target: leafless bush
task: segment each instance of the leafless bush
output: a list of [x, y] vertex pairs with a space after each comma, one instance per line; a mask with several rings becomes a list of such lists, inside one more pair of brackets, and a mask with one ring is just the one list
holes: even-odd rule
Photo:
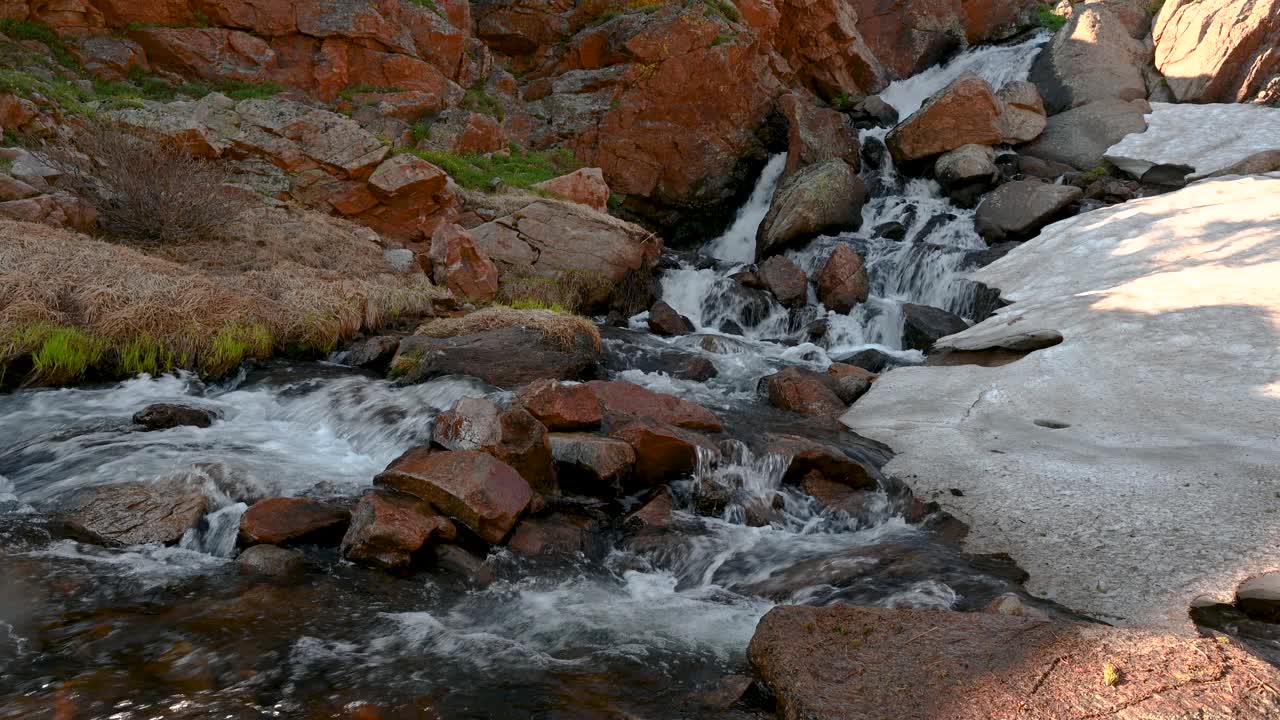
[[164, 243], [179, 243], [219, 236], [223, 228], [246, 208], [245, 201], [220, 189], [230, 176], [228, 169], [221, 163], [193, 156], [178, 143], [150, 137], [125, 127], [106, 123], [94, 123], [86, 126], [74, 139], [54, 148], [50, 155], [64, 173], [61, 185], [94, 204], [100, 215], [100, 224], [108, 234], [135, 240]]

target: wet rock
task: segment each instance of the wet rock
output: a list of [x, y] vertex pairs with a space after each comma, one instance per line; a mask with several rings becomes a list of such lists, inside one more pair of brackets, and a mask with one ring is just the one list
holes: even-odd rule
[[483, 452], [472, 450], [444, 452], [433, 452], [426, 448], [416, 448], [399, 457], [374, 479], [375, 485], [403, 492], [426, 501], [442, 513], [460, 522], [489, 544], [497, 544], [506, 537], [532, 499], [532, 492], [527, 481], [512, 467]]
[[741, 675], [728, 675], [720, 680], [713, 689], [697, 694], [694, 699], [698, 704], [710, 710], [724, 712], [740, 702], [752, 690], [753, 682], [752, 677]]
[[813, 498], [824, 508], [845, 513], [852, 517], [864, 517], [873, 501], [873, 497], [869, 490], [853, 488], [845, 484], [829, 480], [817, 471], [809, 471], [800, 481], [800, 489]]
[[860, 146], [856, 129], [849, 122], [844, 113], [828, 108], [817, 106], [807, 95], [795, 92], [782, 96], [778, 103], [788, 124], [788, 154], [784, 177], [812, 164], [832, 159], [840, 159], [849, 163], [857, 171], [860, 166]]
[[686, 429], [719, 432], [723, 429], [721, 422], [712, 412], [695, 403], [672, 396], [653, 392], [633, 383], [622, 381], [593, 381], [586, 384], [595, 394], [603, 408], [607, 420], [612, 424], [620, 424], [631, 418], [652, 420]]
[[450, 544], [436, 544], [433, 549], [435, 567], [440, 570], [464, 578], [470, 586], [477, 588], [487, 587], [497, 580], [496, 574], [485, 562], [483, 558], [477, 556], [459, 546]]
[[769, 433], [765, 438], [763, 451], [791, 458], [782, 482], [789, 484], [800, 484], [811, 472], [828, 481], [856, 489], [872, 489], [876, 487], [878, 472], [837, 447], [794, 435]]
[[277, 577], [286, 577], [300, 575], [305, 571], [305, 560], [299, 552], [270, 545], [254, 545], [241, 552], [236, 561], [237, 566], [243, 573]]
[[876, 226], [873, 230], [874, 236], [896, 241], [900, 241], [906, 238], [907, 230], [906, 226], [899, 222], [894, 221], [890, 221]]
[[862, 368], [870, 372], [877, 373], [882, 372], [891, 366], [895, 362], [892, 356], [878, 349], [868, 348], [837, 359], [837, 362]]
[[1050, 619], [1049, 614], [1043, 610], [1028, 604], [1017, 593], [1005, 593], [992, 600], [984, 612], [1013, 617], [1025, 617], [1046, 620]]
[[675, 501], [671, 493], [666, 487], [662, 487], [654, 497], [647, 502], [639, 509], [627, 516], [623, 526], [632, 531], [665, 529], [672, 524]]
[[1016, 160], [1016, 173], [1032, 178], [1055, 181], [1059, 178], [1076, 172], [1076, 167], [1060, 162], [1052, 161], [1026, 155], [1017, 155]]
[[844, 412], [847, 408], [836, 392], [836, 381], [827, 375], [797, 367], [789, 367], [777, 373], [764, 377], [761, 382], [770, 404], [775, 407], [810, 416], [833, 416]]
[[1275, 104], [1280, 98], [1280, 58], [1274, 50], [1280, 46], [1280, 9], [1273, 3], [1254, 3], [1241, 0], [1232, 0], [1204, 5], [1186, 0], [1179, 0], [1161, 10], [1152, 29], [1155, 66], [1163, 75], [1176, 102], [1213, 103], [1253, 102]]
[[1144, 116], [1152, 110], [1146, 100], [1103, 100], [1067, 110], [1050, 117], [1043, 133], [1035, 141], [1019, 148], [1020, 153], [1045, 160], [1070, 165], [1080, 170], [1089, 171], [1105, 165], [1105, 152], [1129, 134], [1144, 132], [1147, 126]]
[[375, 336], [355, 343], [345, 351], [342, 357], [342, 363], [350, 366], [378, 371], [385, 370], [390, 363], [399, 346], [400, 339], [392, 336]]
[[523, 406], [550, 431], [559, 432], [594, 429], [601, 424], [603, 417], [602, 407], [595, 393], [585, 385], [567, 385], [551, 380], [538, 380], [520, 391], [518, 397]]
[[961, 77], [933, 96], [918, 110], [891, 131], [886, 138], [886, 143], [896, 163], [901, 165], [944, 153], [967, 144], [996, 145], [1002, 141], [1003, 135], [999, 120], [1000, 106], [995, 94], [987, 82], [978, 76], [970, 74]]
[[898, 111], [883, 100], [877, 95], [871, 95], [857, 102], [848, 113], [851, 121], [857, 128], [868, 129], [874, 127], [891, 127], [897, 123], [899, 119]]
[[437, 284], [445, 285], [459, 302], [485, 303], [494, 299], [499, 291], [498, 268], [477, 246], [470, 233], [459, 225], [444, 223], [437, 228], [431, 238], [430, 253], [434, 278]]
[[713, 479], [704, 479], [694, 484], [693, 501], [693, 506], [697, 513], [707, 516], [720, 516], [734, 499], [734, 488]]
[[789, 307], [803, 306], [806, 302], [808, 293], [808, 279], [804, 272], [792, 261], [781, 255], [776, 255], [769, 258], [759, 265], [757, 273], [763, 286], [772, 293], [780, 304]]
[[408, 336], [401, 341], [396, 359], [392, 363], [392, 371], [400, 382], [410, 383], [421, 382], [445, 375], [457, 374], [470, 375], [496, 386], [507, 388], [522, 386], [540, 379], [578, 380], [595, 366], [599, 353], [596, 338], [570, 327], [571, 338], [567, 343], [534, 327], [506, 327], [448, 338], [434, 338], [422, 335]]
[[717, 377], [719, 372], [713, 362], [704, 356], [679, 353], [665, 353], [659, 357], [661, 364], [660, 371], [674, 378], [702, 382]]
[[1025, 239], [1035, 234], [1043, 227], [1064, 214], [1070, 205], [1083, 197], [1083, 191], [1073, 186], [1026, 180], [1005, 183], [985, 197], [978, 207], [975, 218], [976, 230], [990, 243], [1011, 239]]
[[186, 531], [198, 526], [211, 504], [200, 484], [176, 479], [147, 482], [130, 482], [86, 488], [77, 492], [60, 506], [59, 514], [68, 532], [76, 537], [95, 544], [115, 547], [148, 544], [172, 544], [178, 542]]
[[848, 313], [853, 307], [866, 301], [869, 295], [869, 280], [862, 257], [849, 246], [842, 244], [837, 246], [816, 276], [817, 294], [820, 301], [829, 309], [842, 314]]
[[144, 427], [148, 431], [162, 430], [185, 426], [204, 428], [210, 427], [219, 416], [215, 411], [206, 409], [174, 404], [154, 404], [148, 406], [133, 416], [133, 422]]
[[713, 453], [718, 452], [713, 444], [699, 434], [657, 421], [642, 419], [623, 426], [611, 433], [611, 437], [627, 442], [635, 452], [636, 460], [634, 476], [640, 482], [646, 485], [654, 485], [690, 474], [696, 468], [698, 449]]
[[994, 152], [991, 147], [969, 144], [944, 153], [935, 161], [934, 172], [935, 176], [954, 203], [961, 207], [969, 208], [975, 206], [980, 195], [994, 184], [998, 177]]
[[403, 571], [413, 563], [415, 555], [430, 541], [449, 542], [456, 538], [456, 530], [451, 522], [434, 511], [432, 507], [420, 498], [400, 493], [374, 489], [363, 494], [353, 513], [350, 526], [341, 543], [341, 552], [344, 557], [354, 562], [393, 571]]
[[[1116, 628], [1102, 625], [1049, 622], [1036, 618], [931, 610], [867, 608], [833, 604], [823, 608], [796, 606], [774, 608], [760, 622], [747, 652], [752, 670], [777, 695], [780, 717], [839, 720], [865, 718], [864, 707], [905, 708], [898, 717], [982, 720], [998, 717], [1051, 718], [1098, 717], [1193, 717], [1215, 707], [1225, 716], [1261, 720], [1274, 714], [1275, 696], [1259, 683], [1272, 687], [1280, 680], [1280, 672], [1237, 645], [1208, 638], [1189, 638], [1156, 629]], [[938, 672], [935, 663], [942, 661], [964, 671]], [[1107, 665], [1119, 676], [1119, 682], [1104, 677]]]
[[1280, 573], [1268, 573], [1248, 580], [1239, 587], [1236, 594], [1236, 606], [1250, 618], [1269, 623], [1280, 623]]
[[599, 525], [592, 518], [577, 514], [555, 512], [545, 516], [525, 519], [516, 528], [507, 545], [512, 552], [523, 557], [534, 557], [550, 555], [572, 555], [586, 551], [587, 544], [586, 535], [599, 530]]
[[1131, 37], [1114, 15], [1101, 3], [1092, 3], [1078, 8], [1067, 23], [1037, 57], [1030, 72], [1030, 80], [1038, 86], [1045, 107], [1051, 115], [1099, 101], [1126, 101], [1146, 99], [1148, 90], [1141, 70], [1149, 55], [1142, 42]]
[[583, 433], [552, 433], [550, 437], [553, 456], [560, 485], [565, 491], [595, 496], [612, 497], [620, 493], [636, 462], [636, 455], [631, 445], [623, 440]]
[[856, 366], [839, 363], [834, 363], [827, 369], [827, 375], [835, 380], [835, 392], [844, 404], [851, 404], [869, 390], [876, 375]]
[[928, 351], [938, 339], [960, 332], [968, 328], [968, 324], [960, 317], [940, 309], [929, 306], [913, 304], [903, 304], [904, 323], [903, 328], [903, 348]]
[[866, 200], [866, 187], [858, 173], [851, 165], [841, 160], [828, 160], [803, 168], [786, 179], [775, 193], [770, 208], [757, 233], [756, 244], [756, 258], [761, 259], [777, 253], [787, 246], [803, 242], [819, 235], [857, 230], [861, 224], [861, 209]]
[[600, 168], [583, 168], [576, 171], [536, 184], [534, 188], [569, 201], [587, 206], [601, 212], [606, 212], [610, 193], [609, 187]]
[[436, 418], [432, 438], [435, 443], [449, 450], [476, 450], [490, 454], [515, 470], [536, 492], [547, 493], [554, 492], [556, 487], [550, 440], [546, 428], [527, 410], [520, 408], [505, 411], [488, 398], [472, 398], [459, 399], [452, 408]]
[[1000, 122], [1004, 143], [1014, 145], [1032, 141], [1043, 131], [1047, 124], [1046, 111], [1038, 89], [1034, 83], [1014, 80], [1007, 83], [997, 92], [997, 97], [1000, 102]]
[[298, 543], [338, 544], [350, 521], [351, 513], [345, 508], [305, 498], [293, 497], [277, 497], [262, 500], [252, 505], [241, 517], [238, 541], [243, 545], [267, 544], [278, 545]]
[[660, 336], [672, 336], [688, 334], [694, 331], [694, 325], [689, 319], [681, 315], [677, 311], [664, 301], [659, 301], [649, 309], [648, 327], [653, 333]]

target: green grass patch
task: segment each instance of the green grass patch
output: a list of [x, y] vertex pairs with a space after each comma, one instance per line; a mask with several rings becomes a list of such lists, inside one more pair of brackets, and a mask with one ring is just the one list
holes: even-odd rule
[[710, 13], [717, 15], [730, 22], [738, 22], [741, 18], [741, 14], [737, 7], [731, 0], [703, 0]]
[[49, 26], [33, 21], [21, 21], [12, 19], [0, 20], [0, 33], [19, 40], [32, 40], [40, 42], [48, 46], [52, 54], [59, 64], [71, 68], [78, 68], [79, 64], [67, 49], [61, 38]]
[[200, 361], [200, 370], [204, 375], [219, 376], [231, 371], [247, 359], [269, 357], [274, 343], [270, 331], [263, 325], [255, 324], [250, 326], [242, 326], [236, 325], [223, 328], [214, 339], [212, 349], [208, 355]]
[[413, 141], [416, 144], [429, 140], [431, 136], [431, 124], [428, 120], [420, 119], [413, 124], [411, 129]]
[[408, 151], [441, 168], [462, 186], [471, 189], [487, 191], [492, 190], [494, 179], [509, 187], [529, 190], [536, 184], [578, 169], [579, 165], [571, 153], [565, 149], [537, 152], [524, 150], [512, 144], [509, 155], [462, 155], [443, 151], [429, 150], [414, 150]]
[[498, 100], [487, 93], [481, 84], [477, 84], [466, 90], [460, 107], [470, 111], [487, 115], [500, 121], [505, 119], [505, 112]]
[[549, 303], [545, 301], [534, 298], [522, 298], [511, 301], [507, 306], [517, 310], [547, 310], [558, 313], [565, 314], [574, 314], [570, 310], [557, 303]]
[[719, 34], [712, 40], [712, 47], [716, 47], [733, 43], [737, 37], [727, 34]]
[[1038, 24], [1045, 29], [1055, 32], [1065, 26], [1068, 19], [1055, 13], [1050, 5], [1043, 3], [1037, 7], [1036, 18]]
[[0, 93], [11, 93], [27, 99], [39, 95], [74, 114], [87, 114], [90, 110], [85, 106], [96, 98], [92, 92], [88, 92], [66, 79], [58, 78], [47, 80], [25, 71], [8, 68], [0, 68]]

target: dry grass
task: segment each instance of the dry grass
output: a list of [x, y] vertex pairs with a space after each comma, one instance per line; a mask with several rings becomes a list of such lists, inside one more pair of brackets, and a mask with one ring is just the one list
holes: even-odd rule
[[473, 334], [496, 329], [512, 327], [527, 327], [536, 329], [566, 349], [572, 349], [576, 344], [576, 339], [583, 334], [591, 338], [595, 350], [599, 353], [601, 340], [598, 328], [589, 320], [580, 316], [548, 309], [519, 309], [503, 306], [492, 306], [456, 318], [437, 318], [419, 327], [415, 334], [441, 338]]
[[226, 241], [204, 239], [175, 246], [140, 248], [99, 241], [46, 226], [0, 220], [0, 370], [28, 373], [26, 383], [65, 383], [86, 376], [116, 376], [190, 368], [211, 376], [226, 373], [244, 360], [282, 352], [324, 353], [361, 331], [373, 330], [394, 317], [430, 315], [432, 301], [447, 294], [421, 277], [387, 274], [380, 246], [359, 236], [351, 224], [309, 211], [264, 208], [226, 224]]
[[577, 271], [560, 272], [554, 277], [534, 275], [516, 275], [508, 272], [501, 278], [499, 296], [504, 304], [516, 307], [527, 304], [579, 314], [589, 309], [590, 299], [609, 292], [609, 280], [597, 274]]

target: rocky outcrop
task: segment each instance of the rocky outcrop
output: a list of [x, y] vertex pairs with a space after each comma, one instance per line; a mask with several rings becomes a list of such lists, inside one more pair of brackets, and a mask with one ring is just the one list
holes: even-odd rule
[[1037, 58], [1030, 72], [1030, 78], [1038, 87], [1046, 109], [1051, 115], [1099, 101], [1109, 100], [1125, 102], [1146, 99], [1148, 92], [1142, 69], [1149, 59], [1150, 53], [1140, 40], [1133, 39], [1112, 13], [1099, 3], [1086, 3], [1076, 9], [1065, 27], [1056, 33], [1052, 41]]
[[583, 168], [568, 174], [539, 183], [533, 188], [569, 201], [587, 206], [599, 212], [606, 212], [610, 194], [610, 189], [599, 168]]
[[110, 546], [126, 546], [146, 544], [173, 544], [179, 541], [185, 532], [196, 527], [212, 505], [199, 483], [178, 479], [165, 480], [129, 482], [86, 488], [61, 503], [58, 513], [67, 529], [72, 535], [92, 543]]
[[796, 74], [798, 83], [823, 98], [832, 99], [841, 96], [859, 96], [878, 92], [886, 86], [891, 78], [884, 66], [864, 40], [858, 26], [860, 12], [854, 4], [837, 0], [782, 0], [772, 3], [776, 10], [770, 14], [765, 3], [754, 1], [750, 3], [760, 8], [758, 14], [769, 18], [769, 28], [776, 28], [776, 48]]
[[456, 529], [450, 521], [436, 513], [429, 504], [418, 498], [405, 494], [374, 489], [367, 492], [362, 496], [352, 515], [351, 524], [341, 543], [341, 554], [351, 561], [393, 571], [402, 571], [409, 568], [417, 555], [432, 542], [450, 542], [456, 538]]
[[267, 498], [254, 504], [240, 518], [239, 542], [243, 545], [251, 545], [259, 543], [282, 545], [293, 543], [324, 542], [331, 539], [335, 544], [345, 531], [350, 520], [351, 512], [345, 508], [304, 498], [292, 497]]
[[1162, 6], [1152, 29], [1155, 67], [1163, 74], [1170, 91], [1178, 102], [1214, 103], [1257, 102], [1274, 105], [1280, 104], [1280, 20], [1280, 6], [1273, 2], [1242, 0], [1168, 0]]
[[1002, 141], [1004, 135], [1000, 120], [1001, 105], [990, 85], [979, 77], [970, 74], [961, 77], [933, 96], [918, 110], [893, 129], [885, 139], [896, 164], [905, 164], [937, 155], [968, 144], [995, 145]]
[[513, 468], [538, 492], [549, 493], [555, 491], [555, 479], [550, 442], [546, 428], [524, 408], [504, 410], [491, 400], [484, 398], [463, 398], [447, 411], [437, 416], [433, 429], [432, 439], [434, 443], [449, 450], [478, 450], [490, 454]]
[[846, 314], [855, 306], [867, 301], [869, 294], [869, 279], [862, 257], [849, 246], [842, 244], [836, 247], [815, 277], [818, 298], [827, 308], [841, 314]]
[[758, 230], [756, 241], [756, 257], [760, 259], [776, 253], [788, 246], [810, 239], [818, 235], [858, 229], [862, 221], [861, 210], [867, 196], [865, 184], [853, 167], [842, 160], [834, 159], [808, 166], [790, 176], [776, 191], [768, 212]]
[[1022, 152], [1036, 158], [1070, 165], [1079, 170], [1090, 171], [1104, 166], [1104, 156], [1109, 148], [1131, 133], [1142, 132], [1147, 126], [1143, 116], [1151, 111], [1151, 106], [1144, 100], [1123, 101], [1119, 100], [1101, 100], [1051, 116], [1043, 133], [1033, 142], [1018, 149]]
[[499, 288], [498, 270], [494, 263], [478, 249], [471, 234], [456, 224], [449, 223], [440, 225], [431, 236], [430, 257], [435, 282], [448, 288], [456, 300], [482, 303], [490, 301], [497, 295]]
[[1037, 4], [1028, 0], [1005, 2], [989, 0], [931, 0], [925, 3], [903, 1], [857, 0], [849, 4], [856, 10], [858, 19], [857, 28], [872, 53], [880, 60], [891, 79], [906, 78], [942, 60], [948, 53], [971, 44], [998, 41], [1012, 36], [1034, 22]]
[[1032, 236], [1047, 224], [1062, 216], [1071, 204], [1081, 199], [1084, 193], [1080, 188], [1033, 180], [1019, 180], [1002, 185], [984, 198], [978, 207], [975, 216], [975, 225], [978, 232], [989, 244], [1005, 240], [1020, 240]]

